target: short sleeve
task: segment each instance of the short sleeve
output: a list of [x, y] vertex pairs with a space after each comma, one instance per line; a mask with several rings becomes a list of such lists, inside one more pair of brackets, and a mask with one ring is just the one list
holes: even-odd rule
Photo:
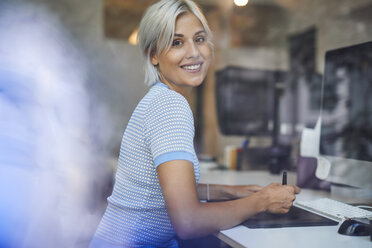
[[194, 148], [193, 144], [194, 132], [194, 123], [192, 113], [187, 101], [184, 97], [176, 92], [169, 90], [161, 93], [151, 101], [145, 113], [144, 123], [145, 129], [145, 138], [151, 152], [156, 167], [165, 162], [173, 160], [187, 160], [193, 163], [194, 159]]

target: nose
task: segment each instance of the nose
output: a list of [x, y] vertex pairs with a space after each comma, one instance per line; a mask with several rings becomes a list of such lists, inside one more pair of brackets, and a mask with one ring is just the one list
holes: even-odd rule
[[200, 56], [200, 52], [198, 46], [194, 42], [190, 42], [188, 46], [187, 45], [186, 57], [187, 59], [198, 58]]

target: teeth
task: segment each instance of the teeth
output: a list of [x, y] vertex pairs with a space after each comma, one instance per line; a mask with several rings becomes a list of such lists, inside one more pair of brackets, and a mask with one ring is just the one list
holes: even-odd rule
[[197, 65], [183, 66], [184, 69], [189, 70], [194, 70], [198, 69], [201, 65], [202, 64], [197, 64]]

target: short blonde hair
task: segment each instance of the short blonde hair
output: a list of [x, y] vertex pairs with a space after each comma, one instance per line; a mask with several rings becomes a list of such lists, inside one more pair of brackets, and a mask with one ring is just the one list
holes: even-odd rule
[[212, 34], [208, 25], [205, 17], [198, 6], [192, 0], [162, 0], [150, 6], [146, 11], [140, 23], [138, 34], [138, 39], [141, 51], [144, 57], [145, 83], [146, 85], [150, 86], [160, 80], [160, 76], [156, 67], [151, 62], [151, 58], [154, 54], [158, 54], [165, 49], [169, 50], [171, 47], [172, 41], [174, 37], [176, 19], [180, 15], [188, 12], [194, 14], [200, 21], [207, 35], [209, 45], [213, 51], [213, 45], [211, 41], [212, 37]]

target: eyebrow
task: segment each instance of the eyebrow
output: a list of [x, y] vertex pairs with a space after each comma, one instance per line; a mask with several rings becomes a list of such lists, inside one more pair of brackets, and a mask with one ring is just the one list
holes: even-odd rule
[[[193, 35], [195, 36], [196, 35], [198, 35], [202, 33], [206, 33], [206, 31], [205, 30], [201, 30], [197, 32]], [[174, 36], [177, 37], [184, 37], [184, 35], [183, 34], [179, 34], [175, 33]]]

